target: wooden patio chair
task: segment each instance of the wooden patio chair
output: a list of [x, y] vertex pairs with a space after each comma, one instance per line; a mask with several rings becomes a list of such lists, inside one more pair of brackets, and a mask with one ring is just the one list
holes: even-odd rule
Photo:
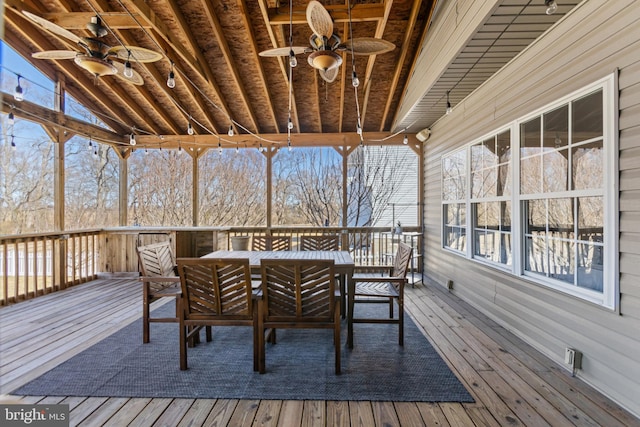
[[257, 235], [252, 236], [252, 251], [287, 251], [291, 250], [291, 243], [292, 241], [291, 236], [277, 236]]
[[[187, 360], [187, 346], [193, 335], [198, 333], [200, 328], [216, 326], [252, 326], [254, 371], [258, 371], [257, 320], [257, 306], [254, 302], [250, 274], [249, 260], [245, 258], [178, 258], [178, 268], [182, 290], [182, 309], [179, 316], [180, 328], [180, 369], [185, 371], [188, 367]], [[211, 341], [211, 335], [207, 332], [207, 341]]]
[[300, 238], [300, 250], [305, 251], [335, 251], [339, 250], [339, 235], [302, 235]]
[[[399, 242], [393, 265], [387, 275], [378, 276], [372, 275], [354, 275], [350, 288], [353, 292], [348, 295], [348, 311], [347, 315], [348, 331], [347, 346], [353, 348], [353, 323], [387, 323], [399, 325], [399, 345], [403, 346], [404, 338], [404, 288], [407, 282], [407, 272], [413, 249], [403, 242]], [[355, 318], [354, 313], [355, 303], [387, 303], [389, 307], [389, 318]], [[398, 317], [394, 319], [394, 299], [398, 305]]]
[[[180, 284], [180, 279], [177, 272], [174, 255], [172, 251], [170, 241], [163, 242], [137, 247], [138, 259], [139, 257], [140, 280], [143, 285], [143, 343], [148, 343], [150, 339], [150, 322], [178, 322], [178, 315], [181, 291]], [[175, 317], [152, 318], [150, 315], [150, 304], [160, 298], [174, 298], [176, 301], [176, 313]]]
[[260, 373], [264, 373], [266, 368], [265, 355], [265, 331], [270, 328], [271, 342], [275, 345], [275, 330], [282, 328], [318, 328], [333, 329], [333, 337], [335, 353], [335, 374], [341, 374], [340, 355], [340, 295], [336, 288], [334, 260], [262, 259], [261, 263], [262, 283], [262, 298], [258, 315], [259, 369]]

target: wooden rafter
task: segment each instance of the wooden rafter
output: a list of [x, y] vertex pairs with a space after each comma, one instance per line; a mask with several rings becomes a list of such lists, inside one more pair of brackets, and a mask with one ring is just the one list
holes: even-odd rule
[[[249, 100], [249, 96], [242, 81], [234, 59], [229, 47], [222, 28], [215, 12], [213, 9], [209, 0], [201, 0], [201, 4], [213, 33], [218, 41], [219, 47], [229, 70], [229, 77], [233, 80], [240, 95], [240, 99], [247, 114], [250, 119], [251, 130], [255, 133], [259, 131], [258, 121]], [[173, 4], [174, 0], [169, 3]]]
[[[170, 47], [176, 54], [182, 58], [185, 64], [204, 79], [219, 99], [220, 103], [219, 107], [228, 117], [232, 117], [229, 107], [216, 82], [212, 72], [201, 52], [198, 48], [194, 52], [195, 57], [190, 53], [185, 50], [180, 41], [175, 38], [165, 24], [156, 17], [144, 0], [130, 0], [135, 9], [135, 13], [139, 14]], [[196, 48], [195, 40], [191, 40], [192, 48]]]

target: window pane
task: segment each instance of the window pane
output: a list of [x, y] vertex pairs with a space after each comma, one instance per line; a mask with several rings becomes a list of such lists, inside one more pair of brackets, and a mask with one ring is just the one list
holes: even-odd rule
[[603, 187], [603, 171], [604, 165], [602, 140], [595, 142], [586, 144], [572, 148], [572, 178], [574, 189], [578, 190], [583, 189], [598, 189]]
[[575, 261], [575, 257], [574, 253], [575, 249], [575, 242], [557, 239], [549, 239], [549, 277], [572, 284], [574, 283]]
[[484, 196], [483, 191], [484, 188], [483, 183], [484, 175], [482, 171], [473, 172], [471, 176], [471, 188], [472, 186], [471, 193], [471, 198], [480, 198]]
[[506, 265], [512, 265], [512, 252], [511, 233], [500, 233], [500, 251], [499, 256], [496, 261]]
[[525, 270], [535, 273], [545, 274], [547, 264], [545, 246], [545, 239], [538, 237], [527, 237], [525, 240]]
[[500, 230], [500, 208], [501, 202], [491, 202], [486, 204], [486, 228], [493, 230]]
[[474, 207], [474, 228], [480, 228], [485, 229], [487, 226], [487, 203], [477, 203], [473, 205]]
[[603, 99], [602, 89], [592, 94], [588, 95], [573, 102], [572, 123], [572, 143], [575, 144], [579, 142], [603, 136], [603, 113], [602, 109]]
[[495, 197], [497, 194], [497, 168], [491, 168], [485, 170], [483, 174], [484, 192], [484, 197]]
[[536, 156], [521, 160], [521, 169], [520, 173], [521, 181], [521, 194], [533, 194], [541, 192], [542, 180], [540, 163], [541, 159], [541, 156]]
[[464, 251], [466, 250], [466, 229], [458, 227], [445, 227], [445, 246], [455, 250]]
[[523, 202], [524, 210], [527, 214], [527, 223], [525, 232], [528, 234], [539, 234], [543, 235], [546, 234], [546, 204], [545, 200], [531, 200]]
[[492, 243], [493, 233], [488, 233], [485, 231], [480, 231], [476, 230], [474, 234], [475, 241], [474, 248], [474, 255], [477, 257], [490, 258], [492, 252], [493, 242]]
[[497, 136], [497, 155], [499, 159], [499, 163], [505, 163], [510, 161], [511, 157], [511, 137], [510, 130], [502, 133]]
[[592, 243], [588, 243], [584, 244], [578, 244], [578, 271], [577, 269], [578, 276], [577, 285], [580, 287], [590, 289], [599, 292], [603, 292], [603, 246]]
[[466, 221], [465, 214], [465, 204], [457, 204], [444, 204], [444, 215], [447, 225], [460, 225], [464, 226]]
[[476, 171], [480, 170], [484, 167], [483, 164], [483, 153], [485, 149], [484, 145], [482, 143], [476, 144], [471, 146], [471, 171]]
[[587, 197], [583, 198], [578, 198], [578, 239], [585, 241], [603, 242], [604, 208], [603, 198], [599, 197]]
[[544, 123], [543, 146], [551, 149], [563, 147], [568, 145], [568, 118], [569, 110], [567, 105], [566, 105], [544, 115]]
[[566, 191], [568, 187], [567, 179], [568, 181], [568, 150], [564, 149], [559, 151], [554, 151], [543, 156], [543, 166], [544, 170], [543, 185], [543, 192], [547, 193], [549, 192]]
[[511, 206], [510, 208], [511, 203], [506, 201], [502, 201], [504, 202], [500, 202], [500, 206], [501, 212], [500, 211], [501, 225], [501, 229], [504, 231], [511, 231]]
[[511, 163], [507, 163], [499, 166], [498, 169], [498, 179], [496, 192], [498, 196], [511, 196]]
[[520, 144], [522, 157], [528, 156], [540, 153], [541, 148], [540, 122], [540, 118], [538, 117], [530, 121], [522, 124], [521, 125], [521, 139]]
[[496, 144], [495, 137], [485, 140], [483, 143], [484, 150], [483, 151], [483, 167], [488, 168], [497, 165], [498, 161], [496, 150]]
[[570, 238], [574, 239], [574, 220], [573, 199], [567, 198], [561, 199], [550, 199], [548, 202], [548, 224], [549, 232], [552, 237]]

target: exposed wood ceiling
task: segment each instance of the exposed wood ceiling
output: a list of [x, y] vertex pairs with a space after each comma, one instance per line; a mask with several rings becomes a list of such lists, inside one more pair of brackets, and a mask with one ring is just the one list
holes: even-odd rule
[[[289, 45], [289, 27], [292, 20], [294, 45], [307, 46], [312, 32], [305, 19], [306, 0], [293, 0], [293, 15], [289, 13], [289, 2], [270, 0], [5, 0], [5, 41], [52, 79], [61, 76], [65, 90], [100, 116], [119, 136], [115, 142], [126, 145], [131, 131], [138, 135], [138, 144], [152, 147], [196, 144], [206, 146], [249, 146], [286, 144], [289, 107], [288, 58], [259, 57], [260, 51]], [[544, 0], [503, 0], [437, 80], [432, 82], [410, 81], [409, 75], [417, 75], [415, 68], [428, 53], [422, 48], [435, 12], [453, 0], [430, 0], [351, 0], [352, 37], [380, 37], [397, 45], [393, 51], [375, 56], [355, 56], [355, 66], [361, 83], [357, 91], [365, 143], [402, 143], [402, 131], [414, 133], [430, 125], [444, 114], [444, 93], [451, 89], [452, 103], [462, 99], [538, 36], [578, 2], [574, 1], [554, 15], [544, 15]], [[308, 63], [305, 55], [300, 55], [292, 74], [291, 109], [293, 127], [291, 145], [354, 145], [358, 143], [355, 92], [351, 84], [352, 56], [342, 52], [343, 63], [335, 83], [325, 83]], [[111, 46], [128, 45], [144, 47], [164, 54], [163, 60], [148, 64], [134, 63], [134, 69], [146, 80], [143, 86], [132, 85], [112, 76], [96, 79], [71, 60], [39, 60], [31, 58], [30, 53], [58, 49], [77, 49], [71, 41], [43, 30], [22, 15], [21, 10], [27, 10], [79, 35], [89, 37], [86, 25], [95, 14], [99, 14], [110, 31], [102, 40]], [[334, 21], [334, 27], [344, 42], [350, 35], [347, 0], [322, 0]], [[407, 90], [420, 90], [420, 101], [409, 108], [401, 107]], [[171, 63], [175, 64], [176, 86], [171, 90], [166, 84]], [[194, 137], [186, 133], [190, 117], [196, 132]], [[234, 127], [234, 137], [226, 135], [230, 125]]]

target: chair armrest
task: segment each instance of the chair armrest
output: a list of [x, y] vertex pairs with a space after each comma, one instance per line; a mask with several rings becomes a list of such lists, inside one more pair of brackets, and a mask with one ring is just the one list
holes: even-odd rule
[[383, 265], [377, 266], [356, 266], [354, 269], [355, 274], [365, 274], [376, 273], [385, 274], [388, 276], [390, 276], [393, 270], [393, 266]]
[[406, 277], [392, 277], [386, 276], [388, 277], [370, 276], [366, 276], [354, 277], [352, 278], [353, 282], [378, 282], [382, 283], [389, 282], [395, 282], [399, 283], [403, 282], [405, 283], [408, 281]]
[[180, 281], [180, 277], [170, 276], [142, 276], [138, 278], [142, 282], [172, 282], [179, 283]]

